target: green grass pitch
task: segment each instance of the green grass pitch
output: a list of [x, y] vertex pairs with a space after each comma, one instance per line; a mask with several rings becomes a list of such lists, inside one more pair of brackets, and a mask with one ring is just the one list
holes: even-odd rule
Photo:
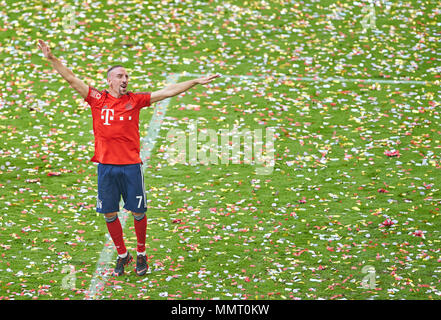
[[[124, 2], [88, 1], [81, 6], [66, 1], [45, 2], [1, 0], [0, 64], [0, 299], [86, 299], [108, 233], [103, 218], [95, 212], [96, 192], [96, 165], [89, 161], [93, 152], [92, 122], [88, 106], [51, 68], [38, 51], [36, 39], [49, 40], [53, 52], [90, 86], [105, 89], [105, 72], [110, 65], [123, 64], [129, 69], [131, 91], [152, 91], [164, 87], [167, 74], [180, 74], [179, 82], [191, 78], [182, 73], [224, 75], [206, 87], [199, 86], [171, 100], [150, 160], [145, 167], [148, 213], [147, 248], [150, 272], [140, 279], [131, 268], [120, 278], [103, 275], [104, 285], [98, 293], [97, 299], [356, 299], [440, 299], [441, 262], [440, 242], [440, 66], [440, 10], [434, 1], [352, 1], [128, 1]], [[171, 146], [167, 136], [172, 128], [188, 133], [189, 124], [196, 122], [200, 130], [261, 130], [274, 127], [274, 165], [268, 175], [257, 174], [254, 163], [170, 163], [166, 150]], [[124, 227], [127, 248], [134, 250], [136, 239], [131, 216]], [[140, 136], [146, 136], [154, 108], [141, 111]]]

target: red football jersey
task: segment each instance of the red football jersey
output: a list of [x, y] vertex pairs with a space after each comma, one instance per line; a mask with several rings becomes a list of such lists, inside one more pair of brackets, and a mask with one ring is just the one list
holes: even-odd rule
[[91, 161], [106, 164], [113, 164], [117, 165], [141, 163], [140, 154], [139, 114], [141, 108], [150, 106], [150, 92], [138, 93], [129, 92], [121, 97], [116, 98], [106, 91], [99, 91], [89, 86], [89, 93], [85, 100], [91, 107], [93, 122], [93, 128], [95, 140], [95, 152]]

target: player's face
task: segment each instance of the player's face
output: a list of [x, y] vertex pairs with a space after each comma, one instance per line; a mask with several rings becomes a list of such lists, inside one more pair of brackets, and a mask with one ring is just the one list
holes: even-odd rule
[[109, 79], [108, 80], [109, 86], [113, 91], [117, 92], [121, 95], [123, 95], [127, 93], [127, 89], [128, 85], [129, 77], [126, 71], [123, 67], [118, 67], [111, 71], [109, 75]]

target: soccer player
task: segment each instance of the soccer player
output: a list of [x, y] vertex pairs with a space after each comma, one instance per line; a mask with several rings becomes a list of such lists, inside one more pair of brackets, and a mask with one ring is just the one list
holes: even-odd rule
[[51, 62], [52, 66], [91, 107], [95, 145], [94, 155], [91, 160], [98, 163], [98, 191], [96, 211], [104, 215], [108, 231], [115, 245], [118, 255], [114, 274], [118, 276], [124, 274], [124, 268], [133, 260], [124, 243], [122, 227], [118, 218], [119, 203], [122, 196], [124, 203], [124, 208], [132, 213], [134, 220], [135, 231], [137, 239], [137, 248], [136, 273], [141, 276], [145, 274], [148, 268], [145, 250], [147, 219], [145, 214], [147, 209], [142, 164], [140, 157], [139, 114], [141, 109], [161, 100], [175, 96], [188, 90], [198, 84], [204, 85], [209, 83], [220, 75], [213, 75], [170, 85], [160, 90], [152, 92], [141, 92], [135, 93], [128, 91], [129, 76], [125, 68], [120, 65], [116, 65], [107, 70], [108, 89], [100, 91], [87, 85], [81, 80], [52, 53], [49, 46], [43, 40], [38, 40], [38, 46], [47, 60]]

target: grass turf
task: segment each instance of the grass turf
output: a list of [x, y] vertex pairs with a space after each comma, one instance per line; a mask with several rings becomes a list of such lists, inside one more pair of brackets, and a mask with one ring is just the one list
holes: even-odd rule
[[[131, 270], [121, 278], [108, 277], [98, 298], [127, 299], [436, 299], [440, 296], [439, 183], [439, 84], [437, 23], [439, 14], [433, 2], [408, 0], [400, 5], [375, 5], [376, 28], [362, 32], [367, 3], [308, 1], [303, 5], [280, 1], [258, 2], [135, 2], [125, 6], [97, 2], [80, 8], [63, 3], [22, 7], [29, 2], [3, 1], [0, 57], [3, 61], [0, 115], [0, 136], [2, 143], [0, 158], [0, 248], [0, 298], [5, 299], [84, 299], [105, 241], [106, 228], [102, 218], [94, 212], [96, 192], [96, 167], [89, 161], [93, 151], [92, 125], [88, 108], [37, 53], [36, 38], [50, 39], [55, 54], [62, 57], [78, 76], [97, 88], [105, 87], [104, 74], [108, 66], [123, 62], [131, 72], [131, 90], [161, 89], [169, 72], [218, 73], [226, 75], [207, 87], [197, 87], [171, 101], [153, 155], [146, 167], [145, 176], [149, 202], [147, 247], [151, 273], [140, 279]], [[196, 120], [199, 129], [254, 129], [275, 128], [275, 165], [270, 175], [257, 175], [253, 164], [171, 165], [167, 158], [167, 135], [173, 127], [189, 132], [188, 125]], [[427, 80], [426, 84], [296, 81], [299, 77]], [[128, 220], [125, 231], [127, 246], [133, 248], [137, 244], [132, 222]], [[141, 135], [146, 135], [153, 109], [142, 110]], [[375, 286], [365, 288], [366, 266], [374, 267]], [[66, 14], [74, 8], [73, 29], [66, 25]], [[255, 75], [263, 78], [232, 78], [227, 75]], [[68, 285], [70, 270], [74, 270], [73, 287]], [[383, 225], [388, 218], [393, 224]]]

